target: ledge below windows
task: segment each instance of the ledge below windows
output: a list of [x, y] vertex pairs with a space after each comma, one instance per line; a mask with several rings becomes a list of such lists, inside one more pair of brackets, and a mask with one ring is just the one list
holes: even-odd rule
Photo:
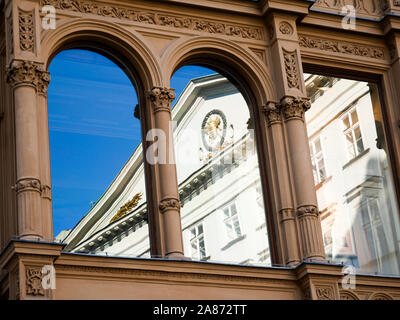
[[229, 242], [223, 247], [222, 246], [221, 250], [226, 250], [236, 243], [246, 238], [246, 235], [242, 235], [234, 239]]
[[370, 148], [367, 149], [360, 153], [355, 157], [346, 163], [342, 168], [343, 170], [347, 168], [353, 164], [353, 163], [357, 161], [365, 155], [370, 151]]

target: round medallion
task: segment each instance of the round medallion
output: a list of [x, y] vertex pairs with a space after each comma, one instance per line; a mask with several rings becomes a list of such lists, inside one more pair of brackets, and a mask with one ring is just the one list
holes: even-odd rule
[[223, 112], [219, 110], [211, 110], [205, 117], [202, 123], [201, 129], [202, 133], [202, 140], [205, 147], [208, 151], [216, 151], [221, 149], [223, 145], [226, 133], [227, 125], [226, 118]]

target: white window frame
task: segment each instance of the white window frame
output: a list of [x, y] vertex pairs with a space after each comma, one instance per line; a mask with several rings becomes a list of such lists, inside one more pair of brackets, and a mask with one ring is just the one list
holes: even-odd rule
[[[223, 222], [225, 226], [227, 236], [230, 241], [234, 240], [242, 236], [242, 230], [240, 224], [238, 212], [236, 202], [235, 201], [231, 202], [222, 208], [223, 218]], [[232, 213], [232, 209], [233, 205], [236, 211], [233, 215]], [[228, 210], [228, 217], [226, 213], [227, 211], [225, 210]], [[237, 222], [236, 226], [235, 227], [235, 222]]]
[[[365, 151], [364, 141], [363, 136], [361, 129], [360, 117], [359, 116], [356, 106], [354, 106], [347, 111], [340, 117], [342, 129], [342, 131], [344, 138], [346, 147], [346, 151], [349, 161], [355, 158], [360, 154]], [[357, 144], [358, 140], [356, 140], [355, 133], [355, 132], [357, 128], [359, 129], [360, 133], [360, 138], [362, 145], [362, 150], [360, 151], [358, 150], [358, 146]], [[352, 145], [354, 153], [354, 155], [350, 154], [347, 136], [348, 133], [351, 133], [352, 139]], [[352, 121], [351, 115], [354, 110], [357, 116], [358, 122], [354, 123]], [[349, 128], [346, 128], [344, 124], [344, 119], [347, 118], [349, 122]]]
[[[190, 239], [189, 238], [191, 254], [192, 259], [198, 260], [202, 260], [203, 259], [207, 256], [207, 252], [205, 243], [204, 230], [204, 224], [205, 223], [201, 222], [195, 225], [190, 227], [189, 229], [189, 233]], [[194, 243], [196, 247], [196, 251], [194, 251], [193, 244]], [[203, 245], [203, 252], [202, 254], [201, 246], [201, 242]], [[201, 227], [202, 232], [200, 234], [199, 229]], [[193, 230], [195, 231], [193, 237]]]
[[[313, 167], [314, 179], [315, 185], [321, 183], [327, 179], [328, 175], [328, 173], [324, 155], [323, 151], [322, 140], [320, 135], [318, 135], [318, 136], [310, 140], [310, 149], [311, 159]], [[324, 166], [325, 175], [323, 178], [320, 170], [322, 168], [320, 168], [318, 163], [321, 158]], [[316, 150], [316, 144], [318, 140], [322, 149], [318, 153]]]

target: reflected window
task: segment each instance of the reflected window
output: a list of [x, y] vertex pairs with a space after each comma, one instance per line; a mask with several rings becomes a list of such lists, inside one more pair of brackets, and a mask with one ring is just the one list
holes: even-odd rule
[[346, 113], [342, 118], [343, 127], [343, 131], [346, 141], [347, 149], [347, 153], [350, 161], [352, 159], [364, 151], [364, 146], [361, 134], [361, 130], [360, 127], [356, 108], [353, 108], [351, 111]]
[[311, 88], [307, 92], [313, 93], [318, 88], [323, 91], [324, 95], [314, 96], [311, 109], [306, 113], [307, 132], [309, 136], [311, 155], [316, 181], [320, 181], [327, 173], [319, 168], [329, 168], [329, 178], [321, 185], [316, 186], [318, 204], [321, 214], [321, 223], [326, 255], [329, 260], [353, 266], [361, 272], [377, 274], [400, 274], [400, 236], [399, 211], [387, 147], [378, 89], [375, 84], [345, 79], [339, 79], [331, 85], [327, 85], [329, 77], [319, 75], [307, 78], [306, 86]]
[[325, 163], [322, 150], [321, 141], [320, 137], [316, 137], [318, 138], [313, 139], [310, 145], [311, 158], [312, 162], [314, 178], [315, 184], [319, 184], [325, 180], [327, 176], [326, 172]]
[[191, 239], [190, 238], [191, 248], [191, 255], [192, 259], [199, 260], [203, 260], [206, 256], [206, 251], [204, 237], [203, 226], [202, 222], [196, 226], [190, 229]]
[[240, 227], [239, 220], [235, 203], [232, 203], [232, 204], [228, 206], [223, 209], [224, 217], [224, 222], [226, 229], [228, 237], [231, 241], [241, 236], [241, 231]]

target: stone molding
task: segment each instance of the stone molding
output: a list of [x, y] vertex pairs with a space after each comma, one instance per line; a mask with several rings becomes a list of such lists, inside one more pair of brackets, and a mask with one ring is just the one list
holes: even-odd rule
[[154, 113], [161, 111], [164, 111], [171, 112], [171, 104], [175, 97], [174, 89], [163, 87], [154, 87], [149, 93], [149, 97], [151, 101]]
[[42, 192], [42, 188], [40, 180], [36, 178], [29, 177], [25, 177], [18, 180], [16, 184], [13, 188], [17, 193], [19, 193], [29, 191], [35, 191], [40, 193]]
[[297, 215], [300, 219], [301, 218], [308, 216], [311, 216], [318, 217], [319, 212], [318, 211], [317, 207], [313, 205], [308, 205], [306, 206], [300, 206], [297, 210]]
[[189, 16], [149, 11], [136, 9], [113, 5], [100, 4], [94, 1], [86, 0], [41, 0], [39, 5], [53, 5], [56, 9], [73, 11], [88, 14], [93, 14], [108, 17], [122, 19], [140, 23], [188, 30], [235, 37], [239, 37], [244, 39], [263, 40], [261, 28], [225, 22], [215, 21], [207, 19], [196, 18]]
[[295, 210], [292, 208], [284, 208], [286, 209], [282, 209], [279, 211], [280, 215], [280, 221], [281, 223], [286, 221], [289, 220], [295, 220], [295, 214], [294, 216]]
[[385, 59], [385, 51], [383, 47], [379, 47], [339, 40], [330, 39], [313, 36], [299, 34], [299, 46], [303, 48], [315, 49], [332, 53], [338, 53], [361, 57], [383, 60]]
[[161, 199], [159, 206], [161, 213], [163, 213], [168, 210], [173, 210], [180, 211], [181, 205], [178, 199], [174, 198], [166, 198], [162, 200]]
[[24, 85], [32, 86], [41, 94], [45, 95], [50, 81], [50, 77], [49, 73], [43, 69], [43, 65], [35, 62], [23, 60], [17, 60], [12, 62], [10, 66], [7, 70], [7, 82], [13, 87]]

